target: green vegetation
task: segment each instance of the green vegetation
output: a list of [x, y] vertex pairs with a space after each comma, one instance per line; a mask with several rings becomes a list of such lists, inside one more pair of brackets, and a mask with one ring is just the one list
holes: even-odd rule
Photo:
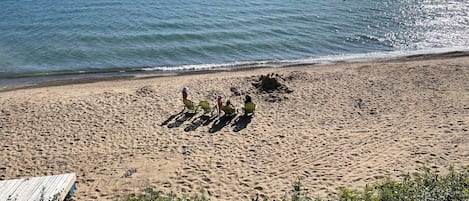
[[449, 173], [445, 176], [440, 176], [426, 168], [424, 170], [423, 174], [419, 174], [413, 177], [406, 175], [400, 183], [389, 179], [377, 184], [365, 187], [364, 191], [353, 191], [346, 189], [340, 189], [338, 200], [356, 201], [403, 200], [415, 201], [426, 200], [469, 200], [469, 168], [466, 168], [458, 173], [451, 166]]
[[151, 188], [146, 188], [141, 194], [130, 196], [129, 196], [123, 200], [126, 201], [206, 201], [210, 200], [202, 193], [202, 195], [185, 196], [179, 197], [175, 194], [173, 193], [165, 194], [159, 191], [155, 191], [155, 190]]
[[[363, 190], [352, 190], [345, 188], [341, 188], [336, 196], [323, 199], [319, 198], [312, 199], [303, 188], [299, 180], [293, 184], [293, 188], [291, 192], [278, 200], [287, 201], [333, 200], [344, 201], [397, 201], [401, 200], [418, 201], [428, 201], [433, 200], [437, 201], [444, 200], [469, 200], [469, 167], [457, 172], [451, 166], [448, 174], [443, 177], [425, 168], [423, 173], [413, 176], [407, 175], [399, 182], [389, 179], [389, 178], [382, 182], [366, 186]], [[205, 201], [210, 199], [203, 195], [201, 196], [193, 196], [189, 197], [185, 196], [179, 197], [174, 194], [164, 194], [151, 189], [147, 189], [139, 195], [128, 196], [124, 201]], [[257, 196], [251, 200], [254, 201], [268, 200]]]

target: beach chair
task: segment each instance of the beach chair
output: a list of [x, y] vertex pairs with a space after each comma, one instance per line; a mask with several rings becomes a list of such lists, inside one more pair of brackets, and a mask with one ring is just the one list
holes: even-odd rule
[[197, 112], [199, 106], [197, 105], [193, 102], [187, 99], [184, 99], [183, 102], [185, 106], [185, 109], [186, 107], [189, 111], [193, 111], [194, 113]]
[[225, 115], [230, 116], [236, 115], [237, 111], [233, 108], [229, 106], [222, 106], [221, 109], [225, 114]]
[[247, 102], [243, 108], [242, 108], [245, 113], [245, 115], [249, 115], [249, 114], [253, 115], [255, 110], [256, 106], [254, 103], [250, 102], [248, 104]]
[[214, 112], [216, 108], [215, 106], [213, 107], [211, 107], [209, 102], [205, 101], [200, 101], [199, 104], [199, 105], [203, 110], [205, 115], [206, 114], [210, 113], [210, 115], [213, 115], [213, 111]]

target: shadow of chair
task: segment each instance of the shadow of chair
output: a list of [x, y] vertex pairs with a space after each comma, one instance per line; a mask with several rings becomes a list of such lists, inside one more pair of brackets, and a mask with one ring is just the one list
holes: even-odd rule
[[233, 120], [236, 115], [237, 114], [232, 115], [228, 115], [226, 114], [222, 116], [219, 119], [213, 123], [211, 128], [209, 130], [210, 133], [214, 133], [219, 131], [224, 127], [227, 125], [229, 125], [232, 120]]
[[171, 128], [178, 127], [184, 123], [186, 121], [188, 121], [193, 118], [196, 114], [197, 113], [185, 112], [184, 115], [180, 116], [175, 119], [175, 122], [168, 124], [168, 128]]
[[233, 130], [234, 132], [238, 132], [246, 128], [249, 123], [250, 123], [252, 119], [252, 115], [243, 115], [236, 119], [232, 125], [233, 126], [234, 126]]
[[189, 125], [183, 130], [187, 131], [185, 132], [194, 131], [199, 127], [203, 125], [205, 126], [209, 124], [211, 122], [216, 119], [217, 116], [209, 116], [203, 115], [198, 118], [192, 121], [190, 125]]
[[182, 110], [176, 114], [174, 114], [169, 117], [164, 121], [160, 124], [160, 126], [164, 126], [166, 125], [173, 120], [173, 119], [178, 118], [185, 113], [184, 112], [185, 109], [184, 109]]

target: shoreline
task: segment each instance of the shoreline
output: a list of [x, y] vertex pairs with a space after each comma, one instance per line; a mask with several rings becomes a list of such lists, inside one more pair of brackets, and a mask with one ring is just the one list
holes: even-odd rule
[[[156, 77], [122, 78], [92, 82], [58, 83], [49, 87], [38, 87], [0, 92], [0, 139], [4, 144], [0, 149], [0, 180], [76, 172], [78, 183], [74, 198], [78, 200], [114, 200], [118, 196], [141, 192], [146, 186], [166, 192], [190, 195], [204, 189], [212, 200], [249, 200], [257, 195], [278, 199], [291, 189], [292, 183], [300, 178], [304, 187], [318, 196], [334, 194], [339, 187], [360, 188], [369, 183], [381, 181], [384, 177], [399, 178], [408, 173], [413, 174], [425, 166], [443, 174], [451, 164], [458, 169], [469, 165], [469, 138], [469, 57], [463, 52], [456, 57], [445, 55], [441, 58], [431, 59], [419, 57], [408, 60], [342, 63], [276, 68], [266, 68]], [[245, 94], [250, 94], [257, 106], [255, 114], [250, 120], [238, 114], [232, 121], [215, 116], [206, 119], [200, 111], [194, 115], [179, 112], [183, 109], [180, 91], [185, 85], [190, 88], [189, 98], [194, 101], [208, 100], [213, 106], [217, 94], [222, 94], [240, 109]], [[278, 74], [293, 93], [264, 93], [253, 86], [260, 75]], [[133, 167], [137, 171], [127, 177], [122, 176]]]
[[0, 78], [0, 92], [24, 89], [65, 85], [106, 81], [128, 80], [135, 79], [146, 79], [155, 77], [178, 76], [201, 74], [207, 74], [223, 72], [227, 72], [246, 71], [265, 68], [291, 68], [307, 66], [311, 67], [319, 65], [336, 65], [342, 63], [354, 63], [377, 62], [399, 62], [424, 60], [445, 59], [463, 57], [469, 56], [469, 51], [450, 51], [448, 52], [420, 54], [414, 54], [395, 58], [379, 59], [364, 61], [349, 61], [345, 60], [328, 63], [306, 63], [288, 64], [277, 66], [272, 65], [260, 66], [246, 66], [242, 65], [231, 69], [230, 68], [212, 69], [189, 70], [161, 71], [154, 71], [134, 70], [126, 72], [104, 72], [100, 73], [95, 72], [81, 73], [69, 73], [62, 75], [54, 75], [32, 76], [13, 78]]

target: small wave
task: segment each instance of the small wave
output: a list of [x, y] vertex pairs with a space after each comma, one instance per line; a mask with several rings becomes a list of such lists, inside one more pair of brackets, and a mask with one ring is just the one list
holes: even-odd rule
[[392, 60], [406, 58], [411, 58], [417, 56], [427, 55], [431, 58], [432, 55], [450, 54], [457, 52], [469, 52], [469, 48], [465, 47], [461, 47], [457, 48], [436, 48], [423, 50], [407, 51], [376, 52], [357, 54], [351, 54], [331, 55], [315, 57], [301, 58], [297, 59], [275, 60], [247, 61], [241, 61], [228, 63], [196, 64], [173, 66], [146, 67], [141, 69], [144, 71], [164, 71], [168, 72], [192, 71], [215, 70], [230, 70], [244, 68], [276, 67], [282, 67], [298, 65], [319, 64], [346, 62], [360, 62], [375, 61]]
[[245, 61], [238, 61], [223, 63], [191, 64], [184, 65], [154, 66], [144, 66], [140, 67], [136, 66], [104, 68], [96, 69], [64, 70], [41, 72], [16, 73], [10, 72], [0, 71], [0, 78], [42, 77], [47, 76], [90, 74], [123, 73], [136, 73], [141, 72], [150, 73], [154, 72], [171, 73], [175, 73], [192, 72], [212, 70], [231, 70], [251, 68], [280, 67], [284, 67], [300, 65], [308, 65], [323, 64], [345, 62], [357, 62], [380, 61], [393, 60], [407, 58], [435, 58], [439, 55], [448, 56], [455, 54], [455, 56], [460, 55], [454, 53], [461, 52], [469, 52], [469, 47], [460, 47], [458, 48], [436, 48], [423, 50], [409, 51], [369, 52], [371, 53], [351, 54], [340, 54], [301, 58], [293, 59], [275, 59], [267, 60]]
[[456, 52], [469, 52], [469, 47], [456, 47], [454, 48], [435, 48], [418, 50], [408, 51], [399, 51], [379, 52], [375, 52], [355, 54], [330, 55], [317, 57], [313, 57], [300, 59], [288, 60], [284, 62], [292, 65], [301, 64], [299, 65], [308, 64], [334, 63], [341, 62], [360, 62], [377, 61], [396, 60], [394, 59], [410, 58], [417, 55], [428, 55], [429, 58], [434, 55], [449, 54]]
[[243, 68], [267, 67], [274, 67], [277, 62], [278, 64], [278, 61], [272, 60], [267, 60], [265, 61], [243, 61], [227, 63], [213, 64], [198, 64], [188, 65], [170, 66], [148, 67], [142, 68], [143, 71], [175, 71], [173, 72], [180, 71], [190, 71], [213, 70], [229, 70]]

